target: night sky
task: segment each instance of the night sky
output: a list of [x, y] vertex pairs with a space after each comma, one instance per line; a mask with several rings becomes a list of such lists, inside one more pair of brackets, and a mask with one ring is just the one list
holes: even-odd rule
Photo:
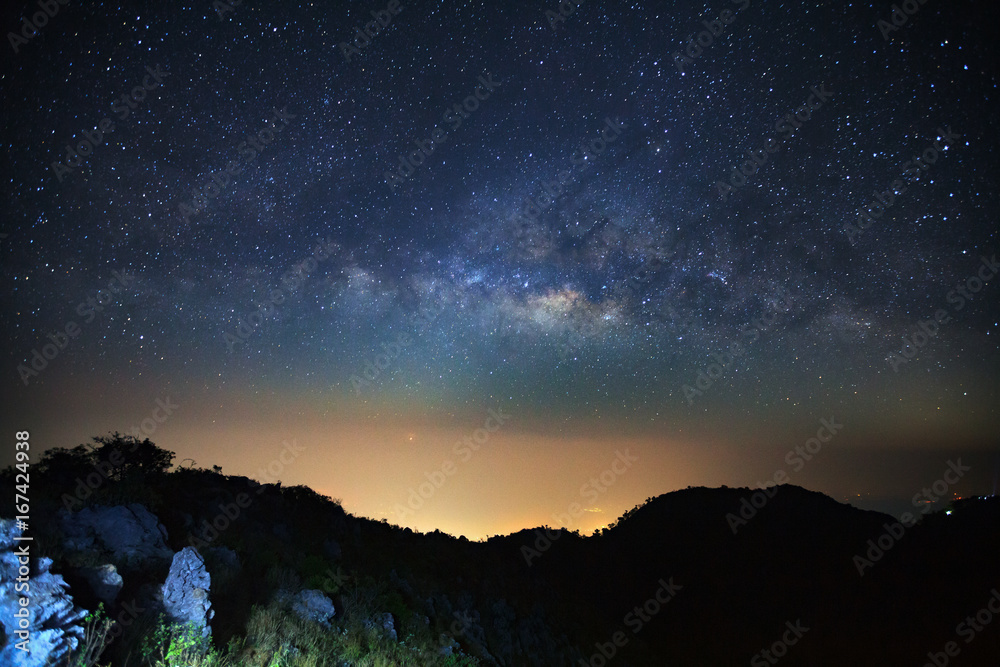
[[30, 429], [33, 451], [76, 445], [113, 430], [148, 438], [177, 454], [177, 462], [318, 489], [355, 514], [477, 538], [547, 523], [578, 501], [586, 511], [567, 526], [588, 533], [649, 497], [690, 486], [758, 486], [784, 470], [791, 482], [870, 509], [902, 510], [958, 457], [971, 469], [947, 496], [995, 493], [1000, 459], [997, 380], [1000, 376], [998, 192], [997, 11], [991, 2], [907, 1], [894, 18], [892, 3], [797, 3], [751, 0], [661, 3], [582, 2], [459, 3], [422, 2], [166, 3], [164, 8], [52, 1], [51, 19], [34, 3], [2, 14], [2, 229], [4, 434]]

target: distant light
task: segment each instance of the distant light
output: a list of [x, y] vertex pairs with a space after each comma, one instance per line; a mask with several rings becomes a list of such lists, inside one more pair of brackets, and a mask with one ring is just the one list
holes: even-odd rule
[[950, 516], [952, 514], [952, 510], [946, 510], [945, 514], [948, 516]]

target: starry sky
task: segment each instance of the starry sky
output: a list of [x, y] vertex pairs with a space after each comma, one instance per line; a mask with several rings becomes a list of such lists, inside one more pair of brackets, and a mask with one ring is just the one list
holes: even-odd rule
[[646, 498], [689, 486], [757, 486], [784, 469], [792, 482], [864, 507], [903, 510], [959, 456], [971, 469], [948, 496], [994, 493], [998, 475], [999, 271], [996, 8], [986, 1], [911, 2], [894, 17], [892, 3], [795, 3], [754, 0], [661, 3], [581, 2], [448, 3], [411, 0], [232, 4], [205, 0], [150, 6], [101, 2], [6, 9], [2, 15], [2, 235], [4, 432], [30, 429], [34, 451], [79, 444], [110, 431], [137, 434], [177, 453], [177, 462], [288, 484], [308, 484], [360, 515], [478, 538], [548, 523], [577, 501], [585, 510], [567, 526], [589, 533]]

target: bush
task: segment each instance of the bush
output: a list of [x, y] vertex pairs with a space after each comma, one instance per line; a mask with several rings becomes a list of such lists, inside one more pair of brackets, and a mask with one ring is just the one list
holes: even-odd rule
[[160, 448], [148, 439], [141, 440], [115, 432], [105, 436], [94, 437], [90, 443], [69, 449], [55, 448], [45, 451], [32, 469], [38, 478], [37, 493], [52, 500], [58, 499], [66, 508], [75, 509], [91, 504], [127, 504], [135, 501], [154, 507], [159, 505], [160, 499], [154, 483], [162, 479], [175, 457], [174, 453]]
[[203, 636], [202, 630], [192, 624], [167, 624], [161, 615], [160, 621], [152, 635], [143, 642], [142, 650], [143, 658], [150, 667], [225, 667], [231, 664], [229, 660], [215, 651], [210, 645], [209, 640]]
[[84, 640], [75, 652], [71, 655], [68, 665], [72, 667], [94, 667], [104, 650], [111, 641], [110, 634], [114, 621], [104, 615], [104, 607], [102, 602], [96, 611], [88, 614], [84, 619]]

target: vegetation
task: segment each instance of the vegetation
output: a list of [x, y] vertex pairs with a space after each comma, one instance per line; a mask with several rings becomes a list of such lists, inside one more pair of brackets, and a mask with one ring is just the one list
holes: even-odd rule
[[[140, 657], [128, 664], [158, 667], [338, 667], [345, 665], [356, 667], [393, 667], [405, 665], [427, 665], [433, 667], [474, 667], [479, 664], [476, 659], [460, 654], [443, 655], [432, 645], [410, 636], [399, 642], [389, 639], [375, 629], [357, 624], [326, 629], [314, 622], [302, 620], [279, 605], [253, 608], [245, 637], [234, 637], [224, 649], [216, 649], [202, 637], [202, 631], [191, 625], [167, 623], [161, 616], [152, 632], [141, 640]], [[103, 617], [102, 610], [88, 616], [86, 623], [87, 639], [68, 661], [68, 667], [91, 667], [99, 665], [98, 659], [110, 642], [111, 621]]]
[[94, 667], [110, 640], [110, 632], [114, 622], [105, 616], [103, 603], [96, 610], [88, 614], [84, 619], [84, 640], [70, 659], [68, 667]]
[[154, 632], [142, 642], [142, 659], [151, 667], [185, 667], [197, 665], [201, 667], [226, 667], [229, 661], [211, 647], [200, 629], [191, 624], [168, 624], [161, 617]]
[[[95, 610], [84, 621], [84, 639], [67, 667], [358, 667], [425, 665], [443, 667], [504, 664], [577, 664], [624, 627], [632, 633], [614, 659], [633, 665], [734, 665], [760, 649], [789, 618], [808, 618], [827, 631], [810, 634], [797, 664], [841, 664], [849, 654], [872, 656], [864, 665], [911, 664], [910, 647], [926, 642], [925, 627], [941, 618], [962, 618], [983, 605], [998, 576], [1000, 497], [955, 502], [952, 514], [930, 513], [883, 554], [871, 546], [895, 519], [838, 503], [821, 494], [785, 484], [769, 497], [766, 508], [748, 513], [750, 489], [697, 487], [646, 500], [591, 538], [574, 531], [530, 529], [474, 543], [436, 531], [426, 534], [347, 514], [338, 502], [300, 486], [285, 487], [189, 465], [170, 468], [175, 456], [150, 443], [114, 433], [77, 448], [47, 451], [32, 469], [32, 530], [37, 553], [53, 558], [53, 571], [67, 576], [76, 605]], [[196, 541], [211, 576], [211, 640], [206, 642], [195, 628], [167, 624], [148, 602], [165, 580], [169, 563], [118, 564], [125, 585], [106, 613], [76, 568], [107, 565], [109, 554], [74, 548], [60, 536], [67, 508], [142, 503], [166, 527], [166, 544], [174, 553]], [[323, 591], [337, 609], [328, 625], [302, 619], [289, 608], [289, 597], [304, 589]], [[967, 648], [969, 664], [998, 664], [985, 639]], [[14, 495], [12, 469], [0, 470], [0, 495]], [[684, 589], [659, 612], [662, 590], [676, 583]], [[138, 600], [152, 609], [122, 616]], [[895, 625], [885, 626], [885, 609], [900, 615]], [[861, 578], [857, 565], [861, 556], [872, 559]], [[527, 544], [539, 552], [528, 564], [523, 554]], [[736, 512], [742, 516], [737, 535], [731, 525]], [[747, 622], [732, 630], [733, 614]], [[719, 642], [718, 627], [731, 628]]]
[[[102, 564], [101, 554], [63, 554], [58, 513], [97, 505], [144, 504], [169, 527], [171, 549], [181, 550], [192, 535], [206, 536], [183, 522], [183, 514], [192, 515], [195, 527], [217, 518], [212, 509], [243, 494], [254, 499], [243, 515], [199, 545], [212, 574], [211, 600], [215, 611], [211, 639], [205, 639], [198, 628], [170, 623], [152, 611], [116, 624], [121, 608], [113, 604], [110, 617], [101, 602], [83, 619], [84, 638], [67, 663], [67, 667], [377, 667], [412, 665], [471, 667], [480, 662], [463, 652], [453, 636], [444, 643], [438, 636], [444, 624], [430, 621], [413, 609], [414, 600], [394, 589], [388, 578], [391, 560], [381, 561], [352, 548], [354, 568], [347, 569], [338, 549], [334, 557], [318, 548], [314, 535], [335, 535], [346, 544], [350, 539], [349, 523], [361, 523], [345, 514], [338, 500], [327, 498], [304, 486], [261, 485], [246, 478], [224, 475], [217, 465], [206, 471], [189, 460], [171, 470], [176, 454], [159, 448], [152, 442], [114, 432], [75, 447], [48, 449], [32, 467], [36, 534], [42, 553], [54, 559], [56, 571]], [[335, 600], [337, 612], [329, 628], [297, 617], [275, 593], [317, 588]], [[142, 586], [157, 586], [166, 574], [161, 571], [125, 573], [126, 586], [117, 602], [135, 598]], [[373, 550], [395, 553], [389, 546], [393, 535], [403, 534], [403, 530], [379, 522], [379, 530], [365, 541]], [[240, 566], [232, 569], [218, 559], [217, 548], [228, 547], [240, 556]], [[392, 613], [399, 638], [394, 639], [375, 619]], [[289, 539], [276, 541], [267, 529], [277, 525], [288, 526]], [[73, 587], [75, 602], [89, 608], [86, 589]], [[13, 483], [13, 468], [0, 470], [0, 488]]]

